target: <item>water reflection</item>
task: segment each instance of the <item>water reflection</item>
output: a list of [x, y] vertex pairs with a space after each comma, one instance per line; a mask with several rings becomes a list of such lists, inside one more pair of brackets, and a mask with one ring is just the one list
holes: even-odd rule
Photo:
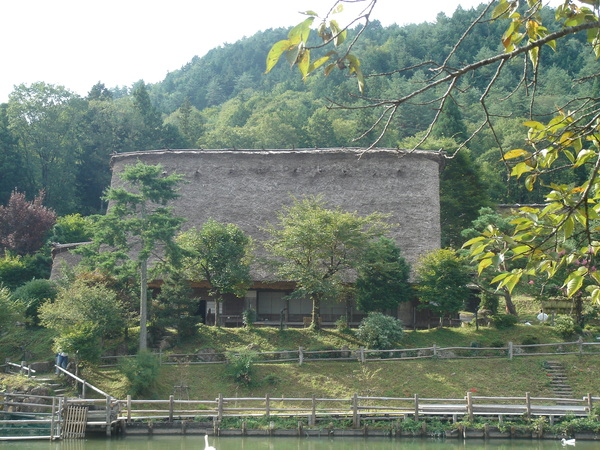
[[[244, 438], [224, 437], [218, 438], [210, 436], [208, 442], [218, 450], [389, 450], [393, 449], [412, 450], [450, 450], [459, 449], [480, 450], [499, 450], [522, 449], [546, 450], [563, 448], [559, 440], [492, 440], [488, 441], [478, 440], [459, 440], [413, 439], [401, 438], [397, 439], [381, 438], [273, 438], [250, 437]], [[68, 440], [56, 442], [38, 441], [0, 442], [0, 448], [14, 450], [163, 450], [173, 450], [204, 449], [205, 444], [203, 435], [193, 436], [136, 437], [104, 439]], [[598, 449], [598, 443], [591, 441], [578, 441], [576, 448], [580, 450]]]

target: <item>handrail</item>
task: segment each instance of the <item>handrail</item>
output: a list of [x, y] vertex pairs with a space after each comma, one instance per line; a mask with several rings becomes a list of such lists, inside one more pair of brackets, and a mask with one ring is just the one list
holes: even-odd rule
[[88, 382], [80, 378], [63, 368], [55, 364], [55, 368], [59, 370], [76, 381], [82, 384], [84, 391], [81, 396], [85, 398], [85, 386], [86, 386], [103, 396], [107, 399], [113, 399], [113, 397], [105, 392], [94, 386]]

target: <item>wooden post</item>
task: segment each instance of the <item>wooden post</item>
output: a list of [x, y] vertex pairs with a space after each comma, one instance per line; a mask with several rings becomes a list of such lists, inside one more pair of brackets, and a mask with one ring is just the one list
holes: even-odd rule
[[85, 399], [86, 397], [86, 383], [84, 380], [82, 383], [82, 399]]
[[270, 398], [269, 394], [266, 394], [265, 399], [265, 413], [266, 417], [269, 417], [270, 415]]
[[361, 346], [360, 349], [359, 353], [360, 359], [360, 363], [363, 364], [364, 364], [366, 360], [365, 359], [365, 348]]
[[312, 407], [309, 425], [314, 426], [316, 423], [316, 397], [313, 393], [312, 398]]
[[437, 347], [435, 343], [433, 345], [433, 356], [436, 357], [437, 355]]
[[466, 398], [467, 402], [467, 410], [468, 416], [470, 421], [473, 421], [474, 416], [473, 411], [472, 392], [468, 391], [467, 394]]
[[112, 408], [111, 401], [111, 397], [106, 397], [106, 437], [110, 437], [112, 432], [111, 423], [111, 418], [112, 420], [111, 413], [111, 406]]
[[360, 419], [358, 411], [358, 398], [357, 393], [354, 393], [352, 403], [353, 424], [353, 428], [359, 428], [360, 424]]
[[299, 347], [299, 352], [298, 350], [299, 358], [299, 365], [302, 365], [303, 363], [303, 347]]
[[56, 405], [56, 397], [53, 397], [52, 400], [51, 425], [50, 423], [50, 441], [54, 440], [55, 423]]
[[588, 393], [587, 396], [586, 401], [587, 399], [588, 414], [591, 414], [593, 410], [593, 401], [592, 397], [590, 393]]
[[132, 401], [131, 395], [127, 395], [127, 402], [126, 406], [127, 410], [127, 423], [131, 423], [131, 399]]
[[578, 348], [579, 354], [582, 354], [583, 352], [583, 338], [580, 336], [578, 339]]
[[219, 421], [222, 420], [223, 414], [223, 396], [220, 392], [217, 399], [217, 417]]
[[21, 361], [20, 375], [21, 374], [23, 374], [25, 370], [26, 366], [26, 361]]
[[513, 358], [513, 343], [509, 341], [508, 344], [508, 354], [509, 360], [512, 360]]
[[171, 423], [173, 422], [174, 406], [174, 397], [175, 396], [171, 395], [169, 397], [169, 422]]
[[415, 420], [419, 420], [419, 396], [420, 395], [416, 394], [414, 396]]
[[526, 398], [525, 396], [526, 404], [526, 414], [529, 419], [531, 416], [531, 402], [530, 393], [528, 392], [526, 392]]

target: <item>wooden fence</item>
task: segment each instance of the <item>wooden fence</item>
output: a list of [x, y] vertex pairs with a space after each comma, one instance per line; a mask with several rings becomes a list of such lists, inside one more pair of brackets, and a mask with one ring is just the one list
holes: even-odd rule
[[565, 416], [587, 416], [600, 398], [589, 395], [581, 399], [571, 399], [540, 397], [532, 397], [527, 393], [521, 397], [494, 397], [476, 396], [469, 392], [463, 398], [457, 399], [423, 398], [418, 395], [411, 397], [367, 397], [356, 394], [349, 398], [319, 398], [315, 396], [305, 398], [263, 397], [243, 397], [225, 398], [221, 394], [214, 400], [177, 400], [172, 396], [167, 400], [132, 400], [129, 395], [126, 400], [117, 400], [119, 415], [118, 419], [128, 422], [135, 420], [155, 420], [196, 419], [201, 418], [221, 420], [226, 417], [246, 418], [255, 417], [283, 417], [306, 418], [309, 425], [315, 425], [318, 419], [351, 419], [354, 427], [360, 426], [360, 421], [367, 419], [397, 419], [409, 416], [419, 419], [424, 416], [446, 416], [459, 417], [467, 416], [471, 421], [476, 416], [496, 416], [500, 418], [507, 416], [546, 416], [552, 419]]
[[[504, 347], [438, 347], [414, 348], [383, 350], [369, 349], [362, 347], [355, 349], [348, 349], [306, 350], [301, 346], [297, 350], [262, 352], [254, 352], [255, 361], [262, 363], [283, 363], [296, 362], [301, 365], [305, 362], [326, 360], [331, 361], [357, 361], [361, 362], [405, 360], [438, 358], [449, 359], [488, 358], [505, 358], [512, 359], [517, 357], [538, 356], [549, 356], [573, 354], [587, 355], [592, 354], [600, 354], [600, 342], [585, 342], [581, 339], [573, 342], [551, 343], [520, 345], [510, 342]], [[192, 354], [156, 352], [162, 365], [195, 364], [221, 364], [227, 361], [229, 353], [204, 350]], [[133, 354], [124, 356], [103, 356], [101, 367], [111, 367], [117, 365], [120, 358], [133, 357]]]
[[57, 397], [10, 393], [0, 393], [1, 402], [0, 417], [0, 440], [47, 439], [52, 440], [61, 438], [61, 418], [64, 401], [63, 397]]

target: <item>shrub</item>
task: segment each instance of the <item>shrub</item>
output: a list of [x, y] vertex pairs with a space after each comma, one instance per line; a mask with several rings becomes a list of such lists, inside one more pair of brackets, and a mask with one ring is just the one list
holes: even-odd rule
[[491, 322], [494, 327], [501, 330], [508, 329], [514, 327], [517, 323], [518, 319], [516, 316], [508, 314], [497, 314], [492, 316], [491, 317]]
[[347, 316], [341, 316], [341, 317], [337, 319], [335, 323], [336, 329], [338, 332], [342, 333], [346, 333], [350, 332]]
[[257, 314], [255, 309], [251, 307], [246, 308], [242, 313], [242, 318], [244, 325], [248, 328], [252, 328], [257, 318]]
[[402, 323], [397, 319], [378, 312], [372, 312], [365, 318], [360, 323], [357, 333], [357, 337], [365, 343], [369, 348], [382, 349], [387, 349], [392, 348], [395, 343], [401, 340], [404, 335]]
[[238, 353], [229, 353], [227, 356], [227, 372], [237, 384], [248, 386], [252, 383], [252, 377], [254, 372], [253, 365], [257, 357], [255, 352], [245, 350]]
[[0, 336], [6, 331], [10, 331], [14, 326], [17, 321], [23, 320], [24, 315], [25, 305], [20, 301], [14, 301], [11, 297], [9, 289], [0, 285], [0, 311], [3, 311], [0, 315]]
[[122, 374], [126, 377], [129, 382], [129, 394], [136, 396], [150, 390], [154, 385], [159, 375], [160, 369], [160, 363], [158, 357], [149, 351], [142, 351], [132, 358], [125, 358], [120, 362], [119, 369]]
[[570, 316], [564, 315], [560, 315], [555, 318], [554, 322], [554, 326], [556, 331], [562, 338], [567, 339], [573, 337], [573, 336], [582, 332], [581, 326], [578, 326], [574, 318]]
[[54, 282], [44, 279], [34, 279], [24, 284], [15, 290], [12, 296], [13, 300], [19, 300], [26, 304], [26, 309], [25, 314], [26, 318], [30, 319], [32, 324], [37, 326], [39, 323], [38, 308], [47, 300], [54, 301], [58, 293], [58, 290]]

